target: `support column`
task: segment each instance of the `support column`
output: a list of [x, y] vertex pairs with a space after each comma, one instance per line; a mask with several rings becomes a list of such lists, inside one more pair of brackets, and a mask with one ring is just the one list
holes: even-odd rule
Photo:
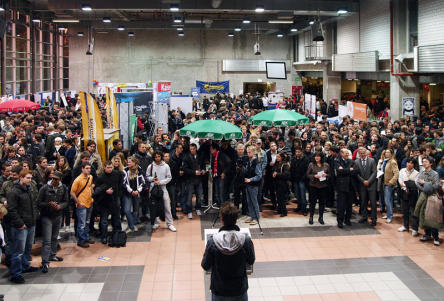
[[420, 86], [419, 79], [417, 76], [390, 76], [390, 115], [392, 120], [397, 120], [403, 116], [402, 109], [402, 97], [414, 97], [416, 106], [416, 113], [419, 117], [420, 90]]
[[324, 101], [328, 104], [332, 99], [340, 100], [341, 94], [341, 73], [339, 72], [333, 72], [331, 63], [325, 63], [323, 66], [323, 97]]

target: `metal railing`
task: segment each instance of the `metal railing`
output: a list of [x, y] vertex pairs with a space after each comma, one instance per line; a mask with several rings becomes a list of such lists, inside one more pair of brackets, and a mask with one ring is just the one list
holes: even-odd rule
[[315, 60], [324, 60], [328, 58], [325, 55], [325, 49], [324, 45], [307, 45], [309, 46], [304, 46], [305, 48], [305, 59], [306, 61]]

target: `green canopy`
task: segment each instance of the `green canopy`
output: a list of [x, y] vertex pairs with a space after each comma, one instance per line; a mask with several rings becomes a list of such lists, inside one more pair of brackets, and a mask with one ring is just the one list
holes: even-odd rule
[[293, 126], [301, 124], [307, 124], [309, 121], [308, 117], [293, 111], [280, 109], [275, 109], [273, 110], [268, 110], [255, 115], [249, 119], [250, 123], [257, 126], [276, 126], [278, 127]]
[[192, 123], [180, 129], [180, 135], [182, 136], [195, 137], [205, 139], [221, 140], [225, 138], [226, 139], [240, 139], [242, 136], [242, 132], [240, 128], [228, 122], [220, 120], [200, 120]]

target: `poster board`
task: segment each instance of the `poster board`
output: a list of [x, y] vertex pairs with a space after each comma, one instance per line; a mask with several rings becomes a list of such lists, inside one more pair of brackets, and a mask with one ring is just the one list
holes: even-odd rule
[[281, 92], [269, 92], [268, 94], [269, 104], [278, 104], [281, 100], [282, 102], [283, 98], [284, 94]]
[[313, 117], [315, 117], [316, 113], [316, 97], [315, 95], [311, 95], [310, 111], [310, 115]]
[[402, 97], [402, 116], [409, 116], [414, 117], [412, 116], [417, 116], [416, 107], [416, 101], [415, 97]]
[[363, 121], [367, 121], [367, 105], [365, 104], [347, 101], [347, 112], [349, 113], [348, 115], [352, 118], [356, 120]]
[[151, 109], [151, 105], [153, 101], [153, 94], [150, 92], [133, 92], [125, 93], [119, 92], [121, 93], [114, 93], [116, 100], [117, 105], [120, 103], [131, 102], [133, 110], [132, 111], [133, 114], [138, 114], [140, 115], [146, 112], [150, 113]]
[[180, 107], [183, 113], [184, 112], [186, 114], [191, 113], [193, 108], [192, 107], [193, 101], [193, 97], [176, 96], [172, 96], [170, 99], [170, 110], [177, 110], [177, 107]]
[[308, 112], [310, 111], [311, 103], [311, 95], [306, 93], [304, 97], [304, 110]]

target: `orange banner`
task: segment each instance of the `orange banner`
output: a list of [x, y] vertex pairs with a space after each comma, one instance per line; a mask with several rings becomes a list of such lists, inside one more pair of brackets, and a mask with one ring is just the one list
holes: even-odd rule
[[347, 108], [350, 115], [353, 119], [361, 121], [367, 121], [367, 105], [362, 103], [352, 102], [347, 102]]

